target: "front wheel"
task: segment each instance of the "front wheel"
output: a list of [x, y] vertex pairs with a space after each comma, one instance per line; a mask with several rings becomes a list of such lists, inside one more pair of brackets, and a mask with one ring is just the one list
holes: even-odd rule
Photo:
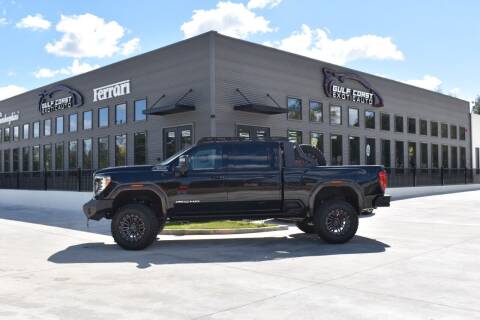
[[161, 223], [151, 208], [147, 206], [139, 204], [129, 204], [120, 208], [113, 217], [111, 224], [111, 231], [115, 242], [123, 248], [129, 250], [141, 250], [147, 247], [154, 242], [161, 227]]
[[332, 200], [334, 201], [329, 201], [322, 204], [316, 209], [314, 219], [315, 228], [318, 235], [325, 241], [329, 243], [344, 243], [350, 240], [355, 235], [358, 228], [358, 216], [356, 211], [348, 202], [341, 200]]

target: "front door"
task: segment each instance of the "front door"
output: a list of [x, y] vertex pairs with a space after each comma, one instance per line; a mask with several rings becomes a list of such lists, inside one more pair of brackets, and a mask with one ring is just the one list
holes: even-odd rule
[[282, 200], [282, 187], [281, 174], [279, 164], [279, 154], [278, 145], [273, 143], [263, 143], [242, 142], [238, 143], [234, 143], [224, 146], [224, 159], [227, 172], [225, 183], [228, 193], [228, 206], [233, 213], [242, 214], [259, 214], [271, 212], [277, 212], [281, 210]]
[[200, 145], [187, 152], [189, 156], [189, 168], [185, 175], [180, 177], [175, 178], [174, 187], [171, 197], [174, 205], [172, 213], [177, 216], [185, 216], [212, 215], [227, 212], [227, 208], [226, 204], [227, 198], [227, 192], [225, 188], [224, 181], [225, 174], [223, 160], [222, 147], [218, 145]]
[[256, 138], [269, 137], [270, 135], [270, 129], [266, 127], [247, 126], [243, 125], [238, 125], [237, 128], [236, 133], [238, 137], [249, 138]]
[[186, 148], [192, 145], [193, 141], [193, 129], [191, 125], [168, 128], [163, 129], [163, 139], [164, 159], [165, 159]]

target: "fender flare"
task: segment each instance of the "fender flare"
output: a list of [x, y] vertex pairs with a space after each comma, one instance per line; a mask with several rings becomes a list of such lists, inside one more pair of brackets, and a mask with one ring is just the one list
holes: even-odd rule
[[354, 183], [349, 181], [339, 180], [329, 182], [325, 183], [319, 183], [313, 190], [310, 195], [309, 200], [309, 206], [312, 216], [315, 204], [315, 200], [317, 196], [324, 188], [331, 187], [338, 188], [340, 187], [349, 188], [353, 190], [357, 196], [357, 204], [358, 208], [362, 209], [364, 202], [364, 198], [358, 185]]
[[129, 183], [131, 184], [119, 185], [113, 190], [109, 196], [109, 200], [110, 199], [114, 201], [121, 193], [131, 191], [150, 191], [154, 193], [160, 199], [161, 203], [162, 212], [166, 217], [167, 211], [170, 208], [167, 196], [164, 190], [159, 186], [155, 184], [149, 183]]

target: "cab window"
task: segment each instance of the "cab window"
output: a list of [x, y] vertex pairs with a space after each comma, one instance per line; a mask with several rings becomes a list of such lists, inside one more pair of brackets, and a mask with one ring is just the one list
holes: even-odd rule
[[222, 166], [222, 156], [221, 149], [217, 146], [204, 146], [206, 147], [195, 148], [190, 155], [190, 170], [195, 171], [220, 169]]
[[238, 143], [240, 144], [232, 144], [225, 147], [226, 163], [227, 170], [257, 170], [274, 169], [278, 167], [277, 161], [278, 157], [277, 153], [277, 148], [274, 148], [273, 144]]

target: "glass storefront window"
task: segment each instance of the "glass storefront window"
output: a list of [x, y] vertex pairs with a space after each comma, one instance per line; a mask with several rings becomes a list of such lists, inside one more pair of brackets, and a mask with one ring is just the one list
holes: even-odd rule
[[450, 125], [450, 133], [451, 139], [457, 139], [457, 126], [453, 125]]
[[13, 129], [13, 141], [18, 141], [19, 139], [19, 135], [20, 135], [19, 131], [19, 127], [18, 126], [14, 126]]
[[365, 128], [371, 129], [375, 129], [375, 112], [373, 111], [365, 111]]
[[51, 119], [45, 119], [44, 122], [44, 136], [50, 136], [51, 134]]
[[330, 148], [331, 152], [331, 164], [332, 166], [339, 165], [343, 165], [343, 150], [342, 135], [336, 135], [334, 134], [330, 136], [331, 144]]
[[40, 121], [39, 123], [38, 121], [33, 123], [33, 138], [39, 138], [40, 136]]
[[55, 169], [59, 171], [64, 170], [64, 144], [62, 141], [61, 143], [57, 143], [55, 146]]
[[448, 125], [444, 123], [442, 123], [441, 126], [441, 137], [444, 138], [448, 138]]
[[408, 165], [410, 169], [412, 169], [416, 168], [416, 143], [414, 142], [409, 142], [408, 145]]
[[428, 133], [428, 128], [427, 121], [425, 120], [420, 120], [420, 135], [427, 135]]
[[72, 114], [70, 114], [69, 119], [69, 132], [77, 132], [78, 124], [78, 114], [76, 113]]
[[98, 110], [98, 126], [99, 128], [103, 128], [108, 127], [109, 123], [109, 109], [108, 107], [104, 107], [99, 109]]
[[385, 113], [381, 113], [381, 130], [390, 131], [390, 115]]
[[11, 137], [10, 136], [10, 128], [8, 127], [4, 129], [4, 142], [10, 142]]
[[3, 157], [4, 155], [3, 161], [4, 159], [4, 172], [9, 172], [11, 171], [10, 158], [10, 150], [6, 149], [8, 150], [4, 150]]
[[29, 128], [30, 128], [28, 123], [23, 125], [23, 135], [22, 137], [24, 140], [29, 139]]
[[395, 116], [395, 132], [398, 132], [403, 133], [404, 131], [403, 119], [405, 119], [401, 116]]
[[126, 123], [127, 119], [126, 104], [120, 104], [115, 106], [115, 122], [117, 125], [124, 124]]
[[432, 168], [437, 169], [439, 168], [439, 149], [438, 144], [432, 144], [431, 147], [431, 157]]
[[92, 169], [93, 165], [92, 141], [92, 139], [84, 139], [83, 142], [83, 150], [82, 167], [87, 170]]
[[404, 142], [400, 141], [396, 141], [395, 144], [395, 167], [400, 169], [403, 168], [404, 168]]
[[458, 168], [458, 154], [457, 147], [453, 146], [450, 148], [451, 152], [451, 168], [456, 169]]
[[142, 99], [144, 100], [138, 100], [134, 102], [134, 121], [142, 121], [146, 120], [146, 113], [145, 115], [146, 109], [146, 99]]
[[310, 144], [323, 152], [324, 151], [324, 147], [323, 134], [321, 133], [315, 132], [311, 132], [310, 135]]
[[333, 125], [341, 125], [342, 123], [342, 110], [341, 106], [330, 106], [330, 113], [329, 111], [330, 117], [330, 124]]
[[64, 130], [64, 120], [63, 116], [59, 116], [57, 117], [56, 118], [56, 134], [63, 134]]
[[138, 132], [134, 134], [134, 164], [137, 165], [141, 165], [146, 164], [146, 133], [144, 132]]
[[83, 112], [83, 130], [91, 130], [92, 128], [92, 120], [93, 112], [91, 111], [87, 111]]
[[301, 99], [293, 98], [289, 98], [291, 97], [287, 98], [287, 107], [288, 111], [287, 115], [287, 119], [292, 120], [301, 120], [302, 118], [302, 101]]
[[460, 168], [464, 169], [465, 167], [466, 169], [466, 148], [464, 147], [460, 147]]
[[323, 122], [323, 107], [322, 103], [315, 101], [310, 101], [309, 104], [309, 111], [310, 121], [313, 122]]
[[75, 169], [77, 168], [78, 150], [78, 142], [75, 140], [69, 142], [68, 157], [68, 168], [71, 169]]
[[24, 172], [28, 172], [30, 168], [30, 147], [23, 147], [22, 150], [22, 171]]
[[37, 145], [32, 147], [32, 171], [36, 172], [40, 171], [40, 146]]
[[412, 134], [416, 134], [416, 119], [414, 118], [407, 118], [408, 129], [408, 133]]
[[386, 168], [390, 168], [391, 166], [391, 144], [390, 140], [381, 140], [381, 161], [382, 165]]
[[460, 134], [459, 132], [459, 136], [460, 140], [464, 140], [462, 141], [466, 140], [466, 128], [464, 127], [460, 127], [459, 130]]
[[359, 109], [355, 108], [349, 107], [348, 112], [348, 118], [349, 126], [352, 127], [359, 127]]
[[448, 150], [448, 146], [446, 145], [442, 145], [442, 167], [445, 168], [449, 168]]
[[369, 165], [375, 165], [376, 163], [376, 140], [373, 138], [366, 138], [365, 141], [365, 154], [366, 164]]
[[293, 143], [301, 144], [302, 142], [302, 131], [294, 130], [287, 130], [287, 136], [289, 141]]
[[98, 167], [99, 169], [104, 168], [109, 166], [109, 138], [107, 137], [100, 137], [98, 140]]
[[351, 136], [349, 138], [349, 164], [352, 165], [359, 165], [360, 163], [360, 138]]
[[420, 146], [420, 168], [424, 169], [428, 168], [428, 144], [424, 143], [421, 143]]
[[48, 144], [43, 146], [43, 151], [44, 167], [44, 171], [51, 171], [52, 169], [52, 149], [50, 144]]
[[126, 134], [122, 134], [124, 135], [119, 135], [115, 136], [115, 165], [118, 166], [124, 166], [127, 164], [127, 160], [126, 155], [127, 157], [127, 152], [126, 148], [127, 140]]
[[19, 170], [19, 160], [20, 154], [19, 156], [20, 151], [19, 148], [16, 148], [12, 150], [12, 158], [13, 168], [13, 172], [18, 172]]
[[431, 136], [438, 137], [438, 122], [431, 121], [430, 125], [431, 131]]

